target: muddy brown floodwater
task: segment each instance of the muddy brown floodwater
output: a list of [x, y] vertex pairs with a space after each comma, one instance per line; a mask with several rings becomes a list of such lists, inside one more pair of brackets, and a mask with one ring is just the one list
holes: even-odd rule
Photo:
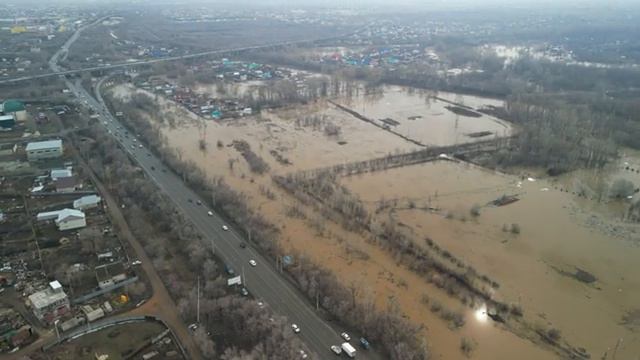
[[[509, 123], [491, 116], [474, 111], [486, 106], [504, 106], [502, 101], [466, 95], [415, 89], [395, 86], [385, 86], [368, 95], [362, 90], [358, 96], [341, 100], [340, 103], [390, 129], [400, 134], [426, 145], [436, 145], [441, 146], [507, 136], [511, 134], [512, 129]], [[469, 108], [475, 112], [476, 116], [457, 115], [446, 107], [455, 107], [452, 102]]]
[[[571, 344], [584, 347], [595, 357], [600, 357], [610, 348], [609, 355], [620, 338], [625, 340], [617, 352], [618, 358], [633, 359], [640, 353], [640, 336], [620, 323], [625, 314], [638, 308], [640, 304], [640, 269], [637, 265], [640, 253], [636, 244], [611, 238], [605, 234], [586, 227], [583, 216], [572, 211], [575, 205], [574, 196], [554, 189], [554, 184], [539, 180], [531, 181], [489, 171], [465, 164], [449, 162], [436, 162], [343, 179], [344, 184], [355, 192], [373, 208], [381, 197], [388, 199], [408, 199], [442, 209], [438, 213], [406, 209], [397, 210], [392, 214], [420, 237], [429, 236], [437, 243], [501, 284], [495, 295], [509, 302], [521, 304], [530, 320], [558, 328]], [[503, 194], [516, 195], [521, 199], [509, 205], [498, 207], [485, 205]], [[568, 275], [574, 273], [581, 268], [598, 277], [594, 284], [583, 283]], [[504, 224], [519, 224], [521, 231], [518, 236], [502, 230]], [[481, 204], [480, 216], [473, 218], [468, 211], [473, 204]], [[447, 212], [453, 213], [453, 219], [448, 219], [443, 215]]]
[[[584, 214], [573, 212], [575, 202], [571, 195], [554, 189], [554, 185], [541, 180], [529, 181], [460, 163], [440, 161], [344, 178], [339, 181], [356, 194], [373, 210], [380, 199], [399, 199], [397, 208], [375, 215], [381, 217], [393, 216], [418, 238], [430, 237], [438, 244], [500, 284], [496, 298], [522, 305], [527, 321], [559, 328], [571, 344], [584, 347], [597, 359], [621, 338], [625, 339], [618, 350], [618, 359], [633, 359], [640, 351], [639, 337], [620, 323], [625, 313], [640, 307], [638, 249], [629, 242], [618, 241], [582, 226]], [[372, 297], [381, 309], [394, 300], [411, 322], [424, 325], [423, 336], [427, 339], [435, 359], [465, 359], [459, 349], [461, 337], [467, 337], [478, 344], [472, 355], [473, 359], [554, 359], [554, 355], [496, 325], [482, 313], [482, 308], [471, 309], [398, 263], [386, 252], [365, 240], [364, 236], [346, 231], [332, 221], [326, 221], [322, 232], [315, 230], [309, 223], [323, 217], [310, 207], [301, 207], [309, 220], [289, 218], [285, 213], [298, 202], [272, 183], [271, 176], [378, 157], [389, 153], [412, 151], [419, 147], [389, 132], [358, 119], [323, 102], [263, 113], [259, 116], [221, 122], [203, 121], [172, 102], [158, 98], [164, 117], [172, 117], [177, 125], [171, 128], [165, 121], [162, 130], [172, 148], [178, 149], [184, 159], [192, 160], [211, 177], [220, 176], [235, 189], [245, 195], [251, 207], [280, 228], [283, 246], [300, 251], [334, 272], [345, 285], [363, 284], [358, 291], [362, 296]], [[464, 133], [475, 131], [510, 131], [510, 127], [489, 117], [458, 118], [458, 130], [451, 132], [457, 117], [448, 110], [433, 110], [449, 104], [438, 101], [425, 105], [425, 96], [392, 87], [376, 105], [352, 103], [356, 111], [371, 111], [368, 116], [394, 118], [426, 143], [448, 144], [462, 139]], [[226, 146], [233, 140], [245, 140], [271, 167], [270, 173], [260, 176], [251, 173], [246, 163], [234, 148]], [[464, 314], [466, 325], [455, 331], [420, 301], [425, 294], [445, 307]], [[326, 136], [322, 129], [296, 124], [296, 119], [316, 114], [341, 128], [339, 136]], [[439, 93], [439, 97], [475, 108], [485, 105], [500, 105], [494, 100]], [[518, 195], [521, 201], [502, 207], [484, 206], [502, 194]], [[584, 284], [569, 276], [578, 267], [598, 277], [594, 284]], [[428, 206], [441, 209], [437, 213], [403, 207], [410, 199], [419, 207]], [[517, 235], [502, 231], [503, 224], [520, 224], [521, 232]], [[113, 91], [121, 98], [135, 91], [127, 86], [118, 86]], [[474, 203], [482, 205], [479, 218], [472, 218], [468, 211]], [[197, 139], [206, 138], [208, 150], [200, 150]], [[291, 162], [288, 166], [277, 161], [274, 151]], [[264, 188], [275, 193], [275, 200], [267, 199]], [[215, 146], [219, 140], [225, 145], [221, 149]], [[445, 213], [454, 214], [453, 219], [446, 219]], [[411, 121], [408, 116], [424, 116]], [[416, 130], [414, 124], [423, 124]]]

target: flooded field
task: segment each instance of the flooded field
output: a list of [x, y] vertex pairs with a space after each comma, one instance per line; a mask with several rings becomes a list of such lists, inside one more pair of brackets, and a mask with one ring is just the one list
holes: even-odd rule
[[[635, 244], [613, 238], [585, 226], [590, 215], [578, 210], [574, 195], [554, 189], [555, 184], [533, 179], [529, 180], [491, 172], [468, 165], [449, 162], [437, 162], [342, 179], [343, 184], [365, 201], [372, 210], [380, 199], [398, 199], [398, 208], [379, 216], [392, 216], [405, 225], [419, 238], [428, 236], [441, 246], [501, 284], [495, 295], [511, 303], [521, 304], [528, 319], [535, 323], [547, 324], [561, 330], [563, 337], [576, 346], [585, 347], [595, 358], [611, 352], [621, 338], [625, 340], [617, 350], [618, 358], [633, 359], [640, 351], [640, 336], [631, 330], [638, 319], [628, 319], [632, 324], [622, 324], [624, 316], [635, 311], [640, 303], [640, 269], [636, 266], [640, 251]], [[520, 200], [508, 205], [497, 207], [486, 204], [505, 194], [517, 196]], [[596, 277], [594, 282], [580, 281], [576, 275], [579, 269]], [[520, 230], [517, 235], [502, 228], [517, 223]], [[480, 216], [474, 217], [469, 212], [474, 204], [480, 205]], [[425, 205], [439, 210], [434, 212], [417, 209]], [[412, 210], [406, 205], [410, 201], [418, 205]]]
[[[379, 199], [398, 199], [397, 206], [376, 216], [395, 218], [418, 238], [431, 237], [436, 243], [500, 284], [495, 297], [524, 307], [526, 319], [534, 324], [557, 327], [571, 344], [584, 347], [598, 358], [622, 337], [625, 342], [618, 349], [618, 356], [637, 354], [640, 347], [638, 336], [621, 323], [623, 316], [639, 307], [640, 293], [633, 261], [639, 255], [631, 243], [615, 241], [582, 226], [585, 214], [577, 210], [572, 196], [543, 181], [530, 181], [452, 162], [436, 162], [344, 178], [340, 181], [362, 199], [373, 212]], [[415, 150], [420, 147], [390, 132], [363, 121], [322, 101], [308, 105], [263, 112], [256, 116], [219, 122], [202, 120], [171, 101], [158, 98], [164, 120], [148, 118], [159, 125], [169, 144], [186, 160], [193, 161], [211, 177], [222, 177], [231, 187], [245, 195], [250, 206], [280, 228], [282, 245], [299, 252], [337, 273], [346, 286], [358, 282], [360, 296], [373, 298], [380, 309], [392, 302], [397, 303], [409, 320], [424, 326], [423, 335], [432, 349], [434, 359], [465, 359], [460, 350], [461, 339], [465, 338], [477, 344], [472, 357], [476, 359], [554, 359], [553, 354], [489, 321], [481, 306], [471, 309], [409, 270], [379, 247], [366, 240], [366, 236], [346, 231], [309, 206], [301, 206], [305, 219], [293, 218], [287, 215], [289, 208], [301, 204], [272, 183], [270, 175], [285, 174]], [[235, 148], [229, 145], [236, 141], [245, 141], [270, 167], [264, 175], [252, 173], [247, 163]], [[431, 310], [434, 303], [463, 314], [465, 325], [457, 330]], [[521, 201], [502, 207], [491, 207], [486, 204], [504, 194], [518, 195]], [[406, 93], [400, 102], [415, 104], [415, 112], [433, 109], [434, 105], [418, 105], [419, 95]], [[595, 283], [585, 284], [571, 276], [579, 268], [597, 276]], [[496, 101], [466, 97], [466, 106], [500, 105]], [[128, 86], [118, 86], [112, 90], [119, 97], [126, 98], [135, 90]], [[504, 224], [519, 224], [520, 234], [503, 231]], [[510, 129], [490, 119], [472, 118], [499, 128]], [[480, 217], [472, 217], [469, 210], [475, 204], [480, 205]], [[438, 94], [443, 99], [461, 100], [453, 94]], [[456, 120], [448, 112], [441, 124]], [[199, 147], [199, 138], [208, 144], [205, 150]], [[489, 129], [483, 125], [468, 131]], [[439, 209], [427, 212], [418, 208]]]
[[489, 106], [502, 106], [502, 101], [472, 96], [392, 86], [387, 86], [370, 94], [361, 93], [349, 99], [342, 99], [340, 103], [383, 126], [387, 127], [393, 131], [425, 145], [437, 145], [441, 146], [506, 136], [510, 136], [512, 129], [509, 123], [479, 112], [476, 110]]

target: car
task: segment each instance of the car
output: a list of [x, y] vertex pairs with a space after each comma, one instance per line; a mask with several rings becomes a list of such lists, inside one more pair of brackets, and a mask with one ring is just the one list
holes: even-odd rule
[[307, 359], [308, 357], [308, 356], [304, 350], [299, 350], [299, 352], [301, 356], [302, 359]]
[[163, 168], [161, 171], [164, 172], [168, 171], [167, 170]]
[[155, 170], [155, 166], [151, 166], [151, 170]]
[[241, 287], [241, 291], [240, 291], [243, 296], [248, 296], [248, 294], [249, 294], [247, 289], [243, 287], [242, 289]]
[[370, 344], [367, 339], [366, 339], [363, 337], [360, 338], [360, 342], [361, 346], [365, 349], [369, 349], [370, 348]]
[[265, 304], [261, 301], [258, 301], [257, 304], [259, 307], [263, 307], [264, 305]]
[[226, 225], [222, 225], [222, 229], [225, 231], [228, 231], [229, 229], [230, 228]]
[[336, 355], [340, 355], [342, 353], [342, 349], [339, 346], [335, 345], [331, 345], [331, 349]]
[[254, 267], [258, 264], [257, 263], [255, 260], [251, 259], [250, 261], [249, 259], [249, 264], [253, 267]]
[[207, 214], [209, 216], [213, 216], [213, 212], [212, 211], [208, 211]]
[[190, 198], [189, 197], [188, 202], [192, 203], [194, 201]]
[[147, 153], [147, 156], [151, 156], [151, 154], [149, 153]]
[[133, 138], [133, 142], [137, 142], [137, 139], [135, 138]]
[[301, 330], [300, 329], [297, 324], [295, 324], [295, 323], [291, 325], [291, 327], [294, 333], [300, 333]]
[[134, 149], [135, 149], [135, 146], [134, 145], [130, 145], [131, 148]]
[[196, 201], [197, 205], [202, 205], [202, 202], [199, 200]]
[[141, 150], [143, 147], [143, 145], [139, 144], [138, 146]]
[[240, 248], [246, 248], [247, 247], [246, 243], [242, 242], [241, 244], [240, 242]]
[[139, 260], [136, 260], [131, 263], [133, 265], [140, 265], [143, 263]]
[[346, 341], [348, 341], [346, 342], [350, 341], [350, 337], [346, 332], [342, 332], [344, 333], [341, 333], [341, 337]]
[[199, 325], [195, 323], [193, 323], [188, 326], [188, 329], [193, 332], [199, 327]]
[[235, 272], [233, 268], [227, 264], [225, 264], [224, 268], [226, 273], [231, 276], [235, 275]]

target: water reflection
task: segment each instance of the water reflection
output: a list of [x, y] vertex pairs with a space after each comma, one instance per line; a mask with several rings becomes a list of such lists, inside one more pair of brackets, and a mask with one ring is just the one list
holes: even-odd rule
[[476, 319], [479, 323], [483, 323], [487, 322], [488, 318], [487, 310], [485, 305], [482, 306], [475, 311], [474, 315]]

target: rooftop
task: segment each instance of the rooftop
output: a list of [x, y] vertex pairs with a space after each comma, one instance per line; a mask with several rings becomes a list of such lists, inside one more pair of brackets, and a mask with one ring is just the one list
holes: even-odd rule
[[74, 209], [63, 209], [58, 213], [58, 217], [56, 221], [57, 222], [61, 221], [69, 217], [81, 218], [85, 218], [85, 214], [82, 211]]
[[61, 148], [62, 146], [62, 140], [57, 139], [59, 140], [52, 140], [37, 142], [31, 142], [27, 144], [26, 151], [34, 151], [55, 148]]
[[85, 205], [90, 205], [97, 204], [101, 201], [101, 197], [100, 197], [96, 195], [87, 195], [89, 196], [84, 196], [76, 200], [75, 200], [73, 204], [75, 209], [76, 208], [81, 207]]
[[54, 181], [55, 187], [58, 189], [62, 189], [66, 188], [75, 187], [77, 183], [75, 176], [70, 176], [66, 177], [57, 177]]
[[[29, 296], [28, 298], [34, 308], [40, 309], [45, 308], [50, 305], [54, 303], [58, 302], [66, 298], [67, 296], [60, 286], [55, 290], [50, 287], [44, 290], [35, 293]], [[59, 282], [55, 281], [49, 284], [55, 283], [59, 286]]]
[[24, 104], [22, 102], [15, 100], [6, 100], [2, 105], [0, 111], [7, 113], [17, 112], [20, 111], [25, 110]]

